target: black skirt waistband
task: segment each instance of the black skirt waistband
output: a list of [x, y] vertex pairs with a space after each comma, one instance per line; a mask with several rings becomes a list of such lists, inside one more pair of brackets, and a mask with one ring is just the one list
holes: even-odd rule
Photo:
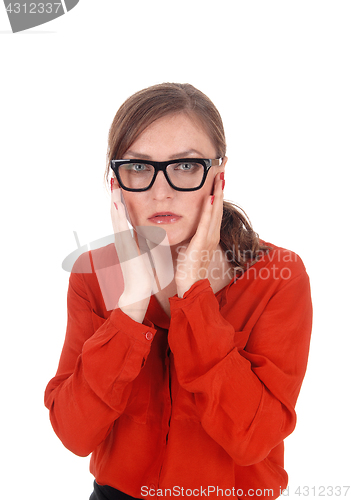
[[123, 500], [140, 500], [133, 497], [114, 488], [107, 485], [100, 485], [94, 480], [94, 490], [91, 495], [89, 500], [118, 500], [116, 499]]

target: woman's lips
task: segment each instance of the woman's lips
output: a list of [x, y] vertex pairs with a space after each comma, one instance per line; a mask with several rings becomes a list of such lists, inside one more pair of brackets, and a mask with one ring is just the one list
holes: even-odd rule
[[156, 213], [151, 216], [148, 220], [149, 220], [154, 223], [159, 224], [168, 224], [176, 222], [182, 217], [178, 215], [173, 213], [167, 212], [159, 212], [161, 213]]

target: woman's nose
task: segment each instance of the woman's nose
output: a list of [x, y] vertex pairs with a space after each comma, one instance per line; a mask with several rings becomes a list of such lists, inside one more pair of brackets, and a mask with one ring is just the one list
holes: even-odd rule
[[175, 190], [170, 186], [166, 178], [164, 173], [161, 171], [159, 171], [156, 176], [156, 178], [151, 190], [153, 198], [158, 199], [168, 198], [172, 198], [174, 194]]

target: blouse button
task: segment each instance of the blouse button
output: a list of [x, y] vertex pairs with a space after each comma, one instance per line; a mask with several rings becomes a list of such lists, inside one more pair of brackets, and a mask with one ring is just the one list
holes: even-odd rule
[[149, 332], [146, 332], [145, 336], [147, 340], [152, 340], [153, 336], [152, 332], [148, 331]]

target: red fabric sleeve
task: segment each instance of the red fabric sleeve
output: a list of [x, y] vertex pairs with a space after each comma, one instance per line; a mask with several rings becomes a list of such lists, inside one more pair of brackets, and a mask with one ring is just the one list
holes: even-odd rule
[[[279, 285], [272, 296], [267, 299], [267, 283], [262, 283], [262, 293], [256, 288], [257, 297], [249, 293], [250, 308], [256, 312], [261, 308], [254, 325], [246, 332], [236, 332], [232, 324], [223, 317], [219, 309], [219, 305], [207, 279], [196, 282], [182, 299], [171, 297], [171, 324], [169, 332], [169, 344], [174, 356], [176, 370], [180, 385], [186, 390], [194, 394], [202, 425], [206, 432], [227, 451], [237, 465], [247, 466], [261, 461], [294, 430], [296, 419], [294, 408], [306, 369], [311, 330], [312, 312], [308, 273], [301, 271]], [[247, 338], [245, 347], [238, 347], [237, 336]]]
[[153, 324], [147, 320], [142, 324], [135, 322], [119, 309], [113, 310], [108, 319], [101, 318], [93, 310], [86, 291], [83, 274], [71, 273], [68, 292], [68, 321], [65, 341], [56, 375], [49, 383], [45, 392], [45, 404], [50, 411], [50, 417], [53, 428], [65, 446], [77, 455], [87, 456], [104, 440], [109, 433], [115, 420], [121, 415], [127, 403], [133, 381], [139, 373], [149, 353], [153, 337], [156, 332]]

